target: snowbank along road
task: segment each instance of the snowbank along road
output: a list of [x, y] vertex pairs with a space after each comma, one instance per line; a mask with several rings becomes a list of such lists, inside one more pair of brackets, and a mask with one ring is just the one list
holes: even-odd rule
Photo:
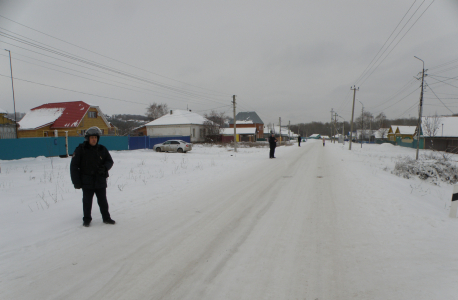
[[[115, 226], [94, 225], [89, 228], [80, 228], [1, 256], [2, 279], [0, 283], [2, 299], [311, 299], [436, 299], [438, 295], [457, 300], [457, 255], [437, 261], [437, 256], [450, 256], [450, 252], [443, 249], [444, 240], [453, 241], [447, 245], [457, 247], [456, 236], [449, 228], [457, 229], [456, 223], [430, 217], [421, 210], [413, 211], [408, 200], [393, 197], [393, 189], [403, 189], [394, 185], [387, 190], [385, 182], [392, 180], [393, 175], [359, 167], [357, 155], [343, 151], [341, 145], [309, 141], [300, 147], [277, 148], [277, 159], [266, 158], [252, 163], [239, 170], [238, 175], [222, 175], [189, 190], [170, 193], [165, 201], [141, 202], [123, 213], [112, 214], [117, 221]], [[98, 208], [94, 205], [93, 214], [98, 214]], [[406, 218], [413, 226], [406, 226]]]

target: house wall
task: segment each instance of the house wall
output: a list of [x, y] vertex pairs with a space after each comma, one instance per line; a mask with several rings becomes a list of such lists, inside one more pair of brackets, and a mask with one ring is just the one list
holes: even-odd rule
[[205, 140], [204, 125], [156, 125], [154, 126], [147, 126], [147, 135], [150, 136], [191, 136], [191, 142], [202, 142]]
[[97, 118], [89, 118], [88, 113], [86, 113], [81, 122], [79, 127], [63, 128], [51, 128], [52, 125], [46, 126], [42, 128], [33, 130], [18, 130], [18, 138], [39, 137], [54, 137], [54, 130], [58, 130], [58, 137], [65, 137], [65, 131], [68, 131], [68, 136], [82, 136], [82, 130], [86, 130], [91, 127], [96, 126], [101, 129], [104, 135], [109, 134], [113, 129], [109, 128], [103, 119], [99, 114], [97, 108], [91, 108], [87, 111], [97, 112]]
[[0, 123], [1, 125], [8, 124], [14, 124], [14, 121], [9, 119], [9, 118], [6, 117], [6, 114], [0, 114]]
[[[263, 138], [264, 136], [264, 126], [265, 125], [256, 123], [257, 124], [237, 124], [237, 128], [253, 128], [253, 127], [257, 128], [258, 133], [257, 134], [257, 138]], [[229, 128], [234, 128], [234, 124], [229, 124]]]

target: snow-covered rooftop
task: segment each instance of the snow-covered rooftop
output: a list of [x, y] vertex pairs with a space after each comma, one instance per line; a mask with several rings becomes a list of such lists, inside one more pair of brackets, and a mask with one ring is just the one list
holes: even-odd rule
[[209, 120], [200, 115], [199, 114], [184, 110], [172, 110], [172, 114], [167, 114], [153, 121], [144, 125], [146, 126], [173, 125], [182, 125], [191, 124], [202, 125]]
[[28, 130], [40, 128], [51, 124], [60, 117], [65, 109], [63, 108], [45, 108], [39, 109], [29, 111], [18, 123], [20, 125], [19, 130]]
[[416, 126], [399, 126], [395, 126], [395, 128], [397, 127], [399, 130], [400, 134], [414, 134], [416, 130]]
[[422, 117], [422, 130], [423, 136], [447, 137], [458, 137], [458, 117], [454, 116], [450, 116], [446, 117], [438, 117], [437, 119], [434, 117]]
[[0, 114], [7, 114], [7, 110], [6, 112], [4, 109], [0, 108]]
[[236, 124], [253, 124], [253, 121], [251, 120], [247, 120], [241, 121], [243, 120], [238, 120], [237, 119]]

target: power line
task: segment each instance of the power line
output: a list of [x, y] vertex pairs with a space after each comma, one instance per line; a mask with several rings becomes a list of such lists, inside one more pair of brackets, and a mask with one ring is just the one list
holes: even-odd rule
[[27, 28], [40, 33], [47, 36], [65, 43], [84, 50], [103, 57], [117, 62], [149, 73], [158, 76], [171, 80], [184, 84], [202, 89], [203, 89], [219, 93], [225, 95], [230, 95], [230, 94], [212, 90], [211, 89], [203, 88], [198, 86], [192, 85], [188, 83], [176, 80], [172, 78], [161, 75], [144, 69], [138, 67], [118, 60], [93, 51], [77, 45], [66, 41], [43, 32], [30, 27], [10, 19], [2, 15], [0, 15], [0, 17]]
[[[205, 104], [205, 103], [193, 101], [189, 99], [169, 98], [171, 97], [164, 96], [159, 93], [155, 91], [144, 88], [115, 81], [111, 80], [111, 81], [144, 90], [149, 91], [149, 93], [120, 86], [93, 79], [82, 76], [77, 75], [59, 70], [54, 69], [43, 66], [15, 58], [16, 61], [19, 61], [27, 63], [34, 65], [51, 70], [62, 73], [72, 76], [85, 79], [94, 82], [96, 82], [111, 86], [117, 87], [119, 88], [146, 94], [153, 94], [159, 97], [179, 101], [183, 101], [191, 103], [200, 104]], [[99, 78], [106, 79], [102, 77], [86, 73], [68, 68], [63, 67], [61, 68], [67, 69], [78, 72], [80, 72], [87, 75], [92, 76]], [[8, 57], [8, 56], [0, 54], [0, 56], [3, 56]]]
[[[412, 8], [416, 2], [418, 0], [414, 0], [414, 1], [408, 10], [399, 22], [395, 28], [382, 46], [374, 57], [366, 68], [360, 76], [356, 81], [355, 84], [358, 84], [359, 81], [363, 76], [371, 65], [372, 63], [386, 44], [391, 37], [402, 22], [406, 16]], [[387, 49], [389, 47], [388, 45]], [[374, 65], [376, 63], [375, 61]], [[408, 23], [407, 21], [406, 24]], [[402, 32], [402, 29], [401, 30]], [[383, 56], [383, 53], [382, 54]]]
[[[79, 91], [72, 90], [64, 88], [48, 85], [31, 81], [15, 77], [14, 79], [17, 80], [26, 82], [34, 84], [39, 85], [45, 86], [57, 89], [83, 94], [98, 97], [108, 99], [125, 102], [144, 105], [148, 105], [150, 104], [138, 102], [126, 100], [115, 98], [97, 95]], [[10, 76], [8, 76], [0, 74], [0, 76], [8, 78], [10, 78]]]
[[[430, 4], [416, 20], [409, 28], [405, 33], [383, 59], [372, 71], [364, 80], [360, 85], [360, 86], [364, 84], [367, 80], [376, 70], [384, 61], [391, 53], [404, 38], [407, 34], [413, 27], [423, 15], [436, 0], [433, 0]], [[390, 42], [390, 44], [382, 54], [380, 57], [382, 56], [384, 52], [388, 49], [391, 44]], [[417, 11], [419, 9], [417, 9], [412, 16], [413, 17]], [[393, 40], [392, 43], [396, 39], [397, 35]], [[411, 20], [409, 19], [406, 24], [406, 26], [409, 21]], [[404, 27], [403, 27], [399, 33], [403, 30]], [[424, 0], [420, 6], [421, 8], [421, 6], [425, 0]]]
[[[73, 60], [114, 73], [131, 78], [148, 83], [152, 84], [165, 89], [190, 96], [206, 98], [208, 101], [219, 102], [205, 96], [199, 95], [194, 91], [186, 90], [154, 81], [129, 73], [89, 60], [77, 56], [66, 54], [64, 50], [64, 52], [58, 51], [23, 40], [7, 34], [6, 35], [0, 31], [0, 35], [13, 40], [39, 49], [57, 55]], [[19, 46], [12, 44], [5, 42], [3, 42], [17, 47]], [[25, 48], [18, 47], [27, 50]], [[37, 52], [35, 53], [42, 54]]]
[[429, 87], [432, 92], [436, 97], [444, 106], [445, 107], [451, 112], [453, 113], [451, 114], [455, 113], [450, 109], [445, 105], [445, 104], [436, 94], [428, 84], [428, 83], [425, 82], [428, 87]]

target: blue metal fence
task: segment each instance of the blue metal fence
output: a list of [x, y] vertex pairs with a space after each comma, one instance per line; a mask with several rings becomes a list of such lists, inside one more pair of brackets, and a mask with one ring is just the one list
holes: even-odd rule
[[66, 151], [65, 146], [65, 137], [44, 137], [42, 138], [34, 138], [12, 139], [0, 139], [0, 159], [5, 160], [19, 159], [27, 157], [31, 157], [46, 156], [46, 157], [63, 155]]
[[[31, 138], [9, 139], [0, 139], [0, 160], [8, 160], [42, 156], [49, 157], [66, 155], [65, 141], [65, 137], [44, 137], [42, 138]], [[148, 137], [150, 136], [139, 137], [117, 136], [102, 136], [99, 143], [103, 145], [109, 150], [124, 150], [147, 149], [152, 149], [154, 145], [172, 139], [178, 139], [190, 143], [190, 136]], [[70, 156], [79, 144], [84, 142], [84, 137], [68, 137], [68, 152]]]
[[[65, 141], [65, 137], [45, 137], [41, 138], [31, 138], [9, 139], [0, 139], [0, 160], [6, 160], [19, 159], [29, 157], [33, 157], [44, 156], [48, 157], [66, 155]], [[100, 144], [104, 145], [109, 150], [128, 150], [128, 136], [102, 136], [100, 139]], [[68, 151], [70, 156], [72, 154], [77, 146], [84, 141], [84, 137], [68, 137]]]

